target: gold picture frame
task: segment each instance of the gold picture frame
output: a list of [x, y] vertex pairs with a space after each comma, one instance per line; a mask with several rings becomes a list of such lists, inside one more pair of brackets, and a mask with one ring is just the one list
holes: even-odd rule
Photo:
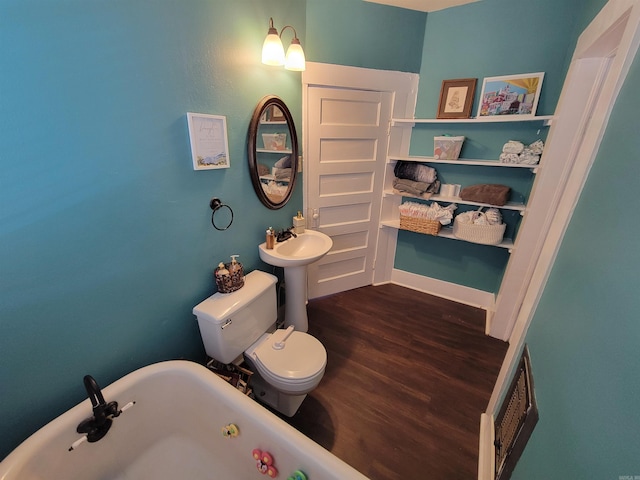
[[452, 79], [443, 81], [440, 96], [437, 115], [437, 119], [463, 119], [470, 118], [474, 99], [477, 78], [467, 78], [463, 79]]

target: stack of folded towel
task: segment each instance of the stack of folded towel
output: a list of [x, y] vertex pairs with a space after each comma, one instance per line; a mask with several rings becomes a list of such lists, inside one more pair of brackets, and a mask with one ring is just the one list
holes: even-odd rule
[[292, 156], [288, 155], [283, 157], [275, 163], [273, 168], [272, 173], [276, 179], [281, 180], [289, 180], [291, 176], [291, 157]]
[[435, 169], [426, 165], [413, 162], [398, 161], [395, 166], [394, 170], [395, 178], [393, 182], [393, 188], [399, 192], [427, 198], [438, 191], [440, 183], [437, 179], [437, 174]]
[[503, 147], [502, 153], [499, 158], [501, 163], [536, 165], [539, 161], [545, 144], [540, 140], [538, 140], [526, 147], [522, 142], [510, 140]]
[[442, 225], [446, 225], [450, 224], [453, 218], [453, 211], [457, 208], [457, 204], [450, 204], [445, 207], [440, 206], [437, 202], [434, 202], [429, 205], [413, 202], [406, 202], [399, 206], [400, 214], [407, 217], [418, 218], [438, 221]]

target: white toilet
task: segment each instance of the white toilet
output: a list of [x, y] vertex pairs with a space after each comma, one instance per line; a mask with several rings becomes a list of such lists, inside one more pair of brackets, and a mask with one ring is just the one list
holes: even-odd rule
[[308, 393], [318, 385], [324, 373], [327, 359], [326, 350], [320, 341], [306, 333], [294, 331], [292, 327], [274, 330], [277, 317], [276, 276], [257, 270], [246, 275], [244, 287], [230, 294], [216, 293], [194, 307], [193, 312], [197, 318], [206, 353], [211, 357], [223, 363], [239, 363], [244, 358], [254, 372], [251, 382], [256, 398], [287, 416], [293, 416]]

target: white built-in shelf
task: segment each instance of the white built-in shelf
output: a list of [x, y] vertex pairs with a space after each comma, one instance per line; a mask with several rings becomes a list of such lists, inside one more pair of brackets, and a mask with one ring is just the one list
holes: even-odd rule
[[514, 202], [508, 202], [502, 206], [463, 200], [459, 197], [447, 197], [437, 194], [435, 194], [428, 198], [410, 194], [405, 192], [397, 192], [393, 190], [385, 190], [383, 195], [407, 197], [444, 203], [452, 203], [482, 207], [504, 209], [524, 212], [526, 208], [525, 204]]
[[545, 127], [546, 126], [550, 125], [554, 115], [538, 116], [530, 115], [498, 115], [496, 116], [489, 116], [461, 119], [424, 119], [416, 118], [412, 119], [394, 118], [392, 120], [392, 125], [397, 125], [408, 124], [412, 126], [416, 124], [427, 124], [431, 123], [438, 124], [454, 124], [467, 123], [471, 124], [476, 123], [496, 123], [519, 122], [544, 122]]
[[402, 161], [415, 162], [433, 163], [450, 164], [470, 166], [484, 166], [493, 167], [516, 168], [526, 168], [536, 170], [541, 167], [537, 165], [505, 163], [495, 160], [467, 159], [448, 160], [436, 159], [432, 157], [422, 156], [392, 156], [394, 155], [388, 157], [388, 162]]
[[279, 150], [266, 149], [262, 148], [258, 148], [257, 147], [256, 152], [261, 153], [281, 154], [291, 154], [292, 150], [289, 149]]
[[283, 121], [261, 121], [260, 124], [263, 125], [287, 125], [287, 121], [285, 120], [281, 120]]
[[[466, 240], [457, 238], [453, 234], [453, 227], [442, 227], [437, 236], [439, 237], [457, 240], [470, 243], [475, 243], [473, 242], [469, 242]], [[488, 245], [490, 246], [503, 248], [508, 249], [511, 254], [514, 247], [513, 241], [508, 238], [504, 238], [500, 244], [494, 245]], [[400, 220], [395, 220], [393, 221], [383, 221], [379, 224], [382, 226], [391, 228], [400, 229]]]

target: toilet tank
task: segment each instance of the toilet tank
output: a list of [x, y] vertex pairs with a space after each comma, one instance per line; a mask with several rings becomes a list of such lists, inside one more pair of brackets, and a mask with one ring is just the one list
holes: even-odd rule
[[246, 349], [276, 322], [277, 316], [276, 276], [257, 270], [245, 275], [245, 285], [238, 290], [227, 294], [217, 292], [193, 308], [193, 313], [197, 318], [200, 331], [207, 355], [223, 363], [230, 363], [243, 353]]

